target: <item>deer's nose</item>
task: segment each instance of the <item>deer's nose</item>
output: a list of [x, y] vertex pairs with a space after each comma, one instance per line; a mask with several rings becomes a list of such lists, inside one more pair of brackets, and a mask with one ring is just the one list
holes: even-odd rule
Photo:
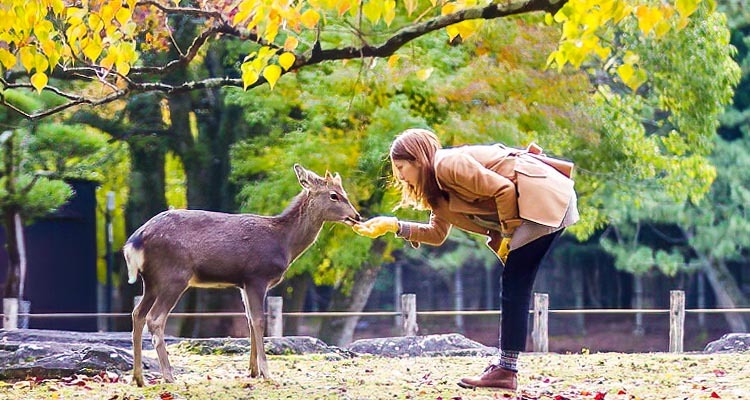
[[357, 220], [355, 221], [361, 222], [361, 217], [359, 213], [355, 212], [355, 215], [354, 220]]

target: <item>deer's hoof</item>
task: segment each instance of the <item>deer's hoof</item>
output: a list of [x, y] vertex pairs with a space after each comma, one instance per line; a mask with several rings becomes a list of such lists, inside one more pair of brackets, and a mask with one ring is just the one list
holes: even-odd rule
[[133, 381], [138, 387], [143, 387], [145, 386], [144, 381], [142, 376], [134, 376]]

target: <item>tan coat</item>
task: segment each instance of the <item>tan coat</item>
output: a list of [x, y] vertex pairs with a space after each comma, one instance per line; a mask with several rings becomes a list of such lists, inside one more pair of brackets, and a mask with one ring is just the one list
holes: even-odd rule
[[452, 225], [464, 230], [490, 236], [496, 236], [485, 224], [478, 224], [472, 216], [478, 216], [484, 219], [498, 221], [503, 231], [511, 232], [523, 219], [551, 227], [560, 227], [574, 193], [573, 181], [550, 166], [517, 149], [496, 145], [476, 145], [437, 150], [434, 165], [436, 178], [441, 189], [448, 193], [448, 201], [441, 201], [432, 211], [429, 223], [402, 222], [401, 236], [410, 241], [438, 245], [444, 242]]

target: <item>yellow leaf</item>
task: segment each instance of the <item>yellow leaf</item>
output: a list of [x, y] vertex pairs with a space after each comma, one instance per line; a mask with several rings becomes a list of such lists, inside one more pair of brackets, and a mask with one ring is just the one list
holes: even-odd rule
[[284, 46], [283, 45], [284, 50], [291, 51], [295, 50], [297, 47], [299, 42], [296, 38], [292, 36], [288, 36], [285, 41]]
[[448, 33], [450, 42], [451, 41], [453, 41], [455, 37], [459, 35], [459, 30], [455, 23], [454, 25], [450, 25], [446, 27], [446, 32]]
[[387, 63], [390, 68], [394, 68], [400, 57], [400, 55], [394, 54], [388, 58]]
[[130, 69], [130, 65], [127, 61], [119, 60], [116, 63], [116, 68], [119, 73], [123, 75], [127, 75], [128, 74]]
[[551, 26], [553, 23], [554, 22], [553, 17], [551, 13], [546, 13], [545, 16], [544, 21], [546, 25]]
[[553, 62], [555, 62], [558, 51], [552, 51], [554, 52], [550, 53], [547, 59], [546, 64], [546, 68], [549, 68], [551, 65], [552, 67]]
[[30, 79], [32, 86], [36, 89], [38, 93], [41, 93], [44, 88], [47, 84], [48, 80], [48, 78], [46, 74], [42, 72], [36, 72], [36, 73], [32, 75]]
[[374, 25], [379, 21], [383, 12], [383, 0], [369, 0], [362, 8], [363, 13], [368, 20]]
[[268, 21], [263, 37], [270, 43], [272, 43], [278, 33], [279, 27], [278, 20], [275, 18]]
[[395, 0], [385, 0], [384, 5], [383, 18], [386, 23], [387, 26], [390, 26], [391, 23], [395, 17], [395, 10], [396, 4]]
[[34, 57], [34, 66], [37, 72], [41, 72], [46, 71], [49, 66], [49, 62], [45, 55], [40, 53], [36, 53]]
[[676, 0], [676, 5], [677, 10], [683, 18], [686, 18], [692, 14], [697, 10], [698, 6], [698, 0]]
[[630, 87], [633, 92], [636, 92], [639, 87], [647, 81], [647, 76], [644, 70], [638, 69], [633, 76], [626, 84]]
[[117, 11], [115, 17], [120, 24], [120, 25], [124, 26], [130, 20], [132, 13], [133, 12], [129, 9], [125, 8], [119, 8], [121, 9]]
[[421, 69], [416, 72], [417, 78], [422, 81], [426, 81], [431, 75], [433, 71], [433, 70], [432, 66], [431, 68]]
[[65, 8], [65, 6], [62, 0], [52, 0], [52, 5], [53, 11], [55, 15], [60, 16], [62, 12]]
[[116, 51], [114, 47], [110, 47], [107, 54], [98, 64], [106, 69], [112, 69], [112, 68], [115, 63], [117, 59], [117, 55]]
[[411, 15], [416, 9], [418, 5], [418, 0], [404, 0], [404, 4], [406, 8], [407, 12], [407, 13], [410, 17]]
[[337, 7], [338, 15], [341, 16], [347, 11], [351, 9], [351, 1], [349, 0], [340, 0], [338, 3]]
[[665, 35], [671, 28], [671, 27], [668, 21], [664, 20], [663, 20], [659, 22], [658, 22], [654, 28], [654, 32], [656, 37], [659, 38]]
[[28, 73], [34, 66], [34, 56], [36, 52], [35, 49], [27, 46], [28, 47], [22, 47], [19, 51], [22, 64]]
[[471, 36], [482, 26], [483, 20], [479, 19], [472, 20], [468, 20], [455, 24], [456, 27], [462, 39], [467, 39]]
[[451, 14], [458, 9], [458, 6], [454, 3], [446, 3], [441, 9], [441, 15], [447, 15]]
[[264, 64], [272, 57], [277, 53], [279, 49], [272, 49], [271, 47], [267, 46], [263, 46], [259, 51], [257, 56], [260, 61], [261, 59]]
[[243, 89], [246, 90], [248, 86], [252, 85], [259, 79], [259, 75], [252, 65], [252, 61], [247, 61], [249, 62], [244, 62], [241, 66], [242, 77], [243, 83]]
[[664, 18], [660, 10], [656, 7], [642, 6], [636, 7], [636, 15], [638, 18], [638, 24], [640, 29], [644, 35], [648, 35], [656, 24]]
[[636, 64], [638, 63], [640, 58], [638, 54], [632, 51], [626, 51], [625, 56], [624, 54], [623, 59], [624, 63], [629, 64]]
[[314, 28], [318, 23], [320, 17], [319, 13], [312, 9], [308, 9], [308, 10], [304, 12], [300, 18], [304, 26], [310, 29]]
[[627, 83], [631, 79], [634, 74], [634, 70], [633, 65], [629, 64], [622, 64], [617, 68], [617, 72], [623, 82]]
[[98, 36], [93, 36], [97, 39], [92, 39], [88, 40], [86, 45], [82, 49], [85, 56], [91, 60], [92, 62], [96, 62], [103, 49], [101, 45], [100, 40], [97, 40]]
[[289, 69], [294, 63], [296, 59], [295, 55], [293, 53], [288, 52], [281, 54], [279, 57], [279, 64], [283, 67], [285, 71]]
[[281, 75], [281, 68], [277, 65], [267, 65], [263, 71], [263, 76], [268, 82], [272, 89], [273, 89], [277, 81]]
[[8, 70], [15, 66], [15, 65], [17, 61], [16, 56], [14, 55], [4, 48], [0, 48], [0, 62]]
[[612, 13], [612, 19], [615, 24], [619, 23], [621, 20], [632, 12], [633, 8], [623, 0], [617, 0]]

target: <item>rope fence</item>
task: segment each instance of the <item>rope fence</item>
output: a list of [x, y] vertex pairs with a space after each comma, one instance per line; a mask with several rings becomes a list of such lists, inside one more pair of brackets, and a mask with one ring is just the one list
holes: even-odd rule
[[[533, 319], [532, 339], [534, 352], [547, 352], [549, 339], [548, 324], [549, 314], [573, 315], [590, 314], [656, 314], [669, 315], [670, 325], [670, 334], [669, 351], [676, 353], [683, 352], [685, 314], [705, 314], [750, 313], [750, 308], [711, 308], [685, 309], [685, 291], [675, 290], [670, 292], [670, 309], [549, 309], [549, 296], [544, 293], [534, 293], [533, 308], [529, 311]], [[283, 318], [288, 317], [302, 318], [307, 317], [335, 318], [350, 317], [401, 317], [402, 336], [415, 336], [418, 331], [418, 317], [437, 316], [502, 316], [502, 310], [424, 311], [417, 311], [415, 294], [402, 294], [400, 311], [381, 311], [359, 312], [336, 311], [328, 312], [282, 312], [282, 297], [271, 296], [267, 298], [266, 329], [267, 336], [283, 336]], [[17, 320], [25, 318], [32, 319], [83, 318], [131, 318], [131, 313], [107, 313], [103, 312], [93, 313], [17, 313], [11, 316], [6, 309], [2, 315], [5, 329], [17, 329]], [[186, 318], [212, 318], [245, 317], [245, 312], [172, 312], [169, 317]]]

